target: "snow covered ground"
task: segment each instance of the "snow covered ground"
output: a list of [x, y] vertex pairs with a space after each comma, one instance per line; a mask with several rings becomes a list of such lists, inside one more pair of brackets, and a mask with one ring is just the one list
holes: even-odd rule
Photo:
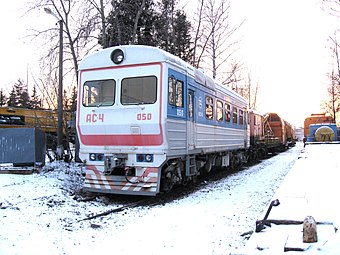
[[272, 208], [268, 219], [279, 220], [293, 220], [303, 222], [307, 216], [312, 216], [316, 221], [321, 223], [316, 225], [317, 241], [310, 243], [303, 242], [303, 224], [293, 225], [289, 224], [277, 225], [273, 224], [260, 232], [252, 235], [245, 248], [232, 254], [249, 254], [253, 255], [258, 254], [288, 254], [283, 252], [288, 249], [290, 254], [301, 254], [301, 250], [305, 254], [332, 254], [336, 255], [340, 254], [340, 234], [338, 230], [340, 226], [340, 216], [339, 197], [340, 189], [339, 185], [340, 175], [340, 163], [339, 159], [340, 151], [340, 144], [312, 144], [306, 146], [306, 149], [300, 154], [300, 158], [294, 165], [275, 194], [273, 198], [280, 200], [280, 205]]
[[99, 197], [94, 201], [80, 202], [75, 199], [74, 192], [81, 187], [81, 167], [75, 165], [68, 166], [58, 163], [48, 163], [41, 173], [29, 175], [12, 175], [4, 174], [0, 175], [0, 254], [10, 255], [14, 254], [27, 255], [53, 254], [80, 255], [108, 253], [117, 254], [181, 254], [189, 252], [193, 254], [227, 254], [244, 246], [247, 240], [241, 234], [255, 229], [255, 222], [266, 208], [273, 195], [298, 158], [303, 147], [299, 143], [296, 147], [237, 173], [232, 174], [221, 180], [209, 182], [199, 190], [187, 196], [165, 204], [149, 207], [137, 207], [91, 220], [79, 221], [90, 215], [106, 211], [122, 205], [117, 203], [112, 203], [105, 197]]

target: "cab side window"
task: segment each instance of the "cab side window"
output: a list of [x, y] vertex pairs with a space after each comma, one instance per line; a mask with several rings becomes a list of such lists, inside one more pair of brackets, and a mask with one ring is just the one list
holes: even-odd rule
[[169, 104], [178, 107], [183, 107], [183, 81], [178, 80], [173, 77], [169, 77], [168, 84], [168, 98]]

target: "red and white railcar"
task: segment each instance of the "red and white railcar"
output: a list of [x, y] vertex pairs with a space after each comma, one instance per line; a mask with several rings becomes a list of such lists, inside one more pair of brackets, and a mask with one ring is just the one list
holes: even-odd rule
[[86, 172], [85, 189], [96, 192], [144, 195], [155, 195], [161, 191], [168, 191], [175, 185], [183, 184], [193, 179], [204, 171], [210, 171], [212, 165], [226, 166], [244, 160], [244, 151], [249, 145], [249, 136], [247, 132], [247, 101], [234, 92], [218, 84], [203, 73], [180, 59], [158, 48], [147, 46], [128, 45], [108, 48], [89, 55], [79, 65], [79, 83], [77, 114], [77, 128], [80, 145], [80, 158], [86, 162]]

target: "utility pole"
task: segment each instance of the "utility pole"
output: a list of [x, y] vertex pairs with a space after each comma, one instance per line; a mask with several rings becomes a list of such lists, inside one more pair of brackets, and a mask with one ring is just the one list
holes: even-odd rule
[[44, 10], [47, 14], [51, 14], [53, 16], [58, 20], [59, 26], [59, 76], [58, 97], [58, 104], [57, 109], [58, 115], [57, 136], [57, 156], [59, 160], [63, 158], [63, 20], [59, 18], [56, 14], [52, 12], [50, 8], [44, 8]]

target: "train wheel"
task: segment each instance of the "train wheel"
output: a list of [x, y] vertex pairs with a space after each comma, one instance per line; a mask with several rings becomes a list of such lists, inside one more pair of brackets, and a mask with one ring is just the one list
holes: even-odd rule
[[268, 158], [268, 151], [266, 147], [261, 147], [259, 150], [259, 157], [262, 159], [264, 159]]
[[165, 192], [169, 192], [175, 185], [177, 185], [181, 184], [182, 180], [181, 174], [181, 170], [183, 167], [183, 166], [180, 161], [175, 162], [175, 161], [165, 167], [162, 172], [161, 187], [161, 191]]
[[166, 178], [162, 180], [161, 185], [161, 189], [160, 187], [161, 191], [162, 191], [166, 193], [170, 192], [172, 189], [174, 185], [174, 184], [171, 179], [172, 178]]
[[215, 158], [212, 156], [208, 156], [206, 161], [204, 165], [205, 166], [202, 166], [199, 170], [201, 174], [206, 174], [210, 172], [212, 168], [213, 164]]

